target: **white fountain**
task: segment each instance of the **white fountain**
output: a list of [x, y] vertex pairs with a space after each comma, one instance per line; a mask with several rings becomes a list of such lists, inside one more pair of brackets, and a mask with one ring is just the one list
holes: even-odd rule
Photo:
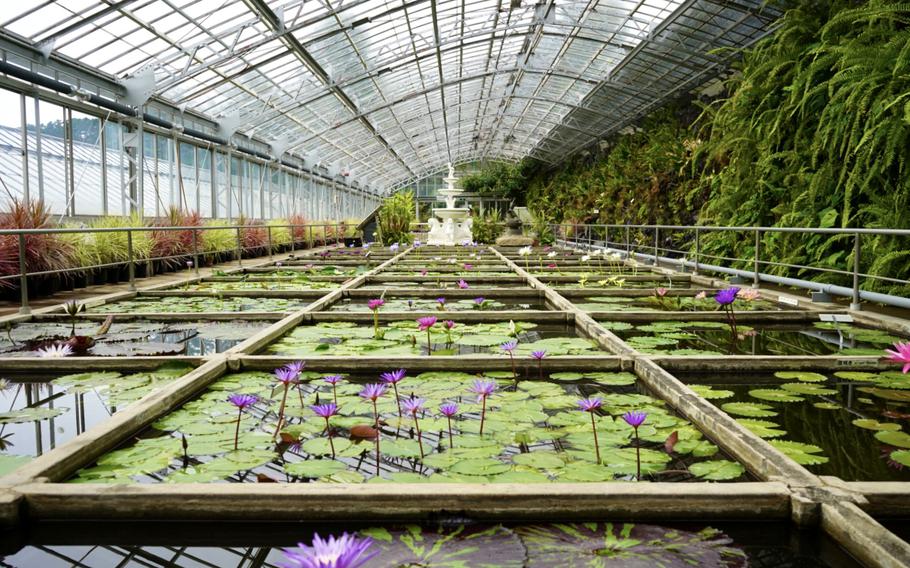
[[448, 177], [444, 178], [447, 187], [438, 191], [440, 195], [444, 196], [446, 208], [433, 208], [433, 215], [441, 220], [430, 218], [429, 223], [428, 245], [446, 245], [450, 246], [473, 240], [472, 233], [472, 220], [469, 216], [469, 207], [455, 207], [456, 197], [462, 195], [464, 191], [455, 187], [456, 178], [454, 168], [450, 162], [448, 166]]

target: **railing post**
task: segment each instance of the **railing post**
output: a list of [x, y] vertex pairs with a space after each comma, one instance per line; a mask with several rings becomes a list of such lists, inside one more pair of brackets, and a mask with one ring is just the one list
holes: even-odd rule
[[273, 252], [272, 233], [272, 229], [271, 225], [267, 225], [267, 235], [268, 253], [270, 261], [273, 257]]
[[654, 231], [654, 260], [653, 262], [654, 266], [659, 266], [659, 229], [656, 225]]
[[296, 236], [295, 231], [296, 225], [291, 224], [293, 225], [290, 225], [291, 247], [291, 252], [295, 252], [296, 248], [295, 246], [296, 244]]
[[631, 239], [630, 228], [627, 224], [625, 227], [625, 241], [626, 255], [626, 259], [629, 259], [631, 254]]
[[136, 290], [135, 281], [135, 268], [133, 244], [132, 231], [127, 230], [127, 242], [128, 264], [129, 290], [134, 291]]
[[697, 275], [699, 272], [700, 241], [700, 231], [697, 226], [695, 229], [695, 243], [694, 260], [693, 275]]
[[310, 249], [312, 249], [314, 245], [313, 236], [313, 225], [309, 225], [308, 228], [309, 228], [308, 247]]
[[237, 250], [236, 248], [238, 267], [242, 267], [242, 251], [243, 253], [241, 228], [238, 226], [236, 230]]
[[193, 239], [193, 261], [195, 274], [198, 278], [199, 274], [199, 267], [198, 244], [198, 232], [194, 229], [192, 233]]
[[27, 271], [26, 254], [26, 244], [24, 234], [19, 233], [18, 238], [19, 269], [20, 275], [20, 289], [21, 297], [20, 314], [29, 314], [30, 312], [28, 293]]
[[755, 231], [754, 266], [754, 270], [752, 288], [758, 288], [760, 283], [759, 271], [760, 259], [760, 248], [761, 232], [757, 227]]
[[861, 233], [854, 233], [854, 240], [853, 263], [853, 274], [852, 297], [850, 308], [852, 310], [861, 310], [859, 280], [861, 252]]

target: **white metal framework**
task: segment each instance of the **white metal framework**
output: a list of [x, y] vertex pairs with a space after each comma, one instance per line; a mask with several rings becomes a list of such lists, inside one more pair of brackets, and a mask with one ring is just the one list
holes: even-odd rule
[[779, 13], [754, 0], [471, 0], [21, 0], [5, 9], [2, 30], [8, 59], [40, 72], [68, 76], [84, 89], [229, 139], [256, 145], [276, 157], [284, 156], [308, 168], [322, 167], [331, 179], [339, 172], [363, 185], [388, 190], [438, 170], [443, 165], [481, 159], [517, 160], [529, 156], [553, 163], [602, 136], [618, 130], [670, 98], [684, 94], [720, 73], [735, 50], [764, 36]]

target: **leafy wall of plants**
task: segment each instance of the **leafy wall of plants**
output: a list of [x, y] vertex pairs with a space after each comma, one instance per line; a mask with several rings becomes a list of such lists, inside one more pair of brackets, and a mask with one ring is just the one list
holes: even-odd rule
[[[525, 167], [527, 204], [553, 221], [576, 222], [899, 228], [910, 227], [910, 177], [906, 171], [910, 136], [910, 5], [881, 0], [867, 2], [802, 0], [790, 4], [777, 31], [743, 55], [738, 72], [727, 84], [727, 95], [711, 102], [685, 105], [659, 111], [644, 119], [633, 134], [619, 136], [554, 169]], [[841, 269], [852, 268], [852, 236], [767, 234], [761, 242], [763, 260]], [[862, 272], [900, 277], [910, 270], [910, 247], [906, 238], [864, 237]], [[703, 240], [703, 252], [726, 256], [752, 257], [754, 240], [716, 232]], [[804, 277], [810, 273], [783, 268], [765, 269]], [[819, 278], [848, 284], [847, 277], [830, 274]], [[674, 245], [692, 245], [682, 235]], [[901, 291], [882, 283], [878, 288]]]

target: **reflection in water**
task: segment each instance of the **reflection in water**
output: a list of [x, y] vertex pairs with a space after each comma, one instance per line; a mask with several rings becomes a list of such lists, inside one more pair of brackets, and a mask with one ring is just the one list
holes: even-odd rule
[[[28, 534], [7, 534], [2, 542], [3, 565], [19, 568], [91, 567], [206, 567], [268, 568], [280, 566], [284, 559], [281, 549], [295, 546], [299, 541], [310, 543], [314, 529], [322, 535], [361, 530], [365, 526], [323, 523], [318, 526], [284, 523], [162, 523], [119, 523], [49, 523], [35, 526]], [[785, 523], [710, 523], [733, 541], [727, 545], [746, 553], [745, 562], [737, 558], [735, 564], [723, 563], [712, 566], [747, 565], [752, 568], [857, 568], [858, 564], [827, 537], [814, 531], [799, 531]], [[489, 558], [504, 557], [507, 541], [491, 541], [474, 553]], [[706, 524], [673, 524], [649, 529], [669, 533], [666, 529], [697, 532], [706, 528]], [[386, 562], [381, 555], [366, 565], [372, 567], [398, 566], [399, 555], [393, 563], [388, 546], [382, 546]], [[520, 558], [511, 559], [525, 566], [548, 566], [533, 556], [533, 546], [530, 551], [522, 549]], [[578, 553], [571, 543], [564, 541], [547, 548], [549, 552]], [[437, 532], [456, 532], [461, 524], [438, 527], [423, 527], [424, 534], [430, 536]], [[602, 557], [605, 566], [622, 567], [625, 562], [620, 549], [614, 558]], [[503, 530], [507, 535], [527, 533], [528, 526], [509, 525]], [[468, 525], [468, 530], [475, 532], [491, 527]], [[671, 563], [667, 566], [683, 566], [692, 564]], [[556, 525], [541, 525], [545, 529]], [[396, 527], [386, 527], [394, 533]], [[696, 564], [704, 568], [710, 564]]]

